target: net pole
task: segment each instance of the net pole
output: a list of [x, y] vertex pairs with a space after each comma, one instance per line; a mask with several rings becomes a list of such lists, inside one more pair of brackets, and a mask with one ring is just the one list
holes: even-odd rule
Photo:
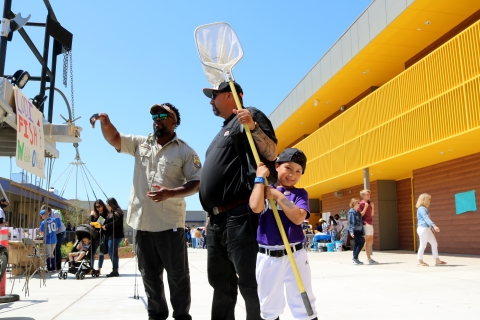
[[[301, 278], [287, 237], [280, 217], [276, 206], [273, 199], [269, 199], [270, 206], [274, 214], [275, 219], [290, 262], [293, 272], [307, 312], [309, 316], [313, 315], [313, 310], [309, 299], [306, 292]], [[243, 124], [253, 154], [257, 165], [260, 161], [260, 159], [254, 142], [249, 128], [247, 124]], [[234, 81], [230, 79], [229, 85], [234, 97], [238, 111], [239, 110], [243, 109], [239, 99], [234, 85]], [[268, 186], [267, 180], [265, 180], [265, 185]]]

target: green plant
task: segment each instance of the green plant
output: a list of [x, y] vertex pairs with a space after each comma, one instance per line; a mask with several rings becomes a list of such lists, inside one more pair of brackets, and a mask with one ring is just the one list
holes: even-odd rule
[[119, 247], [125, 247], [126, 246], [124, 240], [123, 240], [119, 243]]
[[122, 254], [132, 252], [132, 246], [126, 246], [119, 248], [119, 254]]
[[68, 254], [72, 251], [73, 245], [73, 243], [71, 242], [69, 242], [61, 246], [61, 252], [62, 258], [64, 258], [68, 257]]

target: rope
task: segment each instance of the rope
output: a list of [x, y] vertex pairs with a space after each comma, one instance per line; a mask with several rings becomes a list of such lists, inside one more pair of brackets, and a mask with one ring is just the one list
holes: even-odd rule
[[89, 173], [92, 177], [92, 178], [97, 184], [97, 185], [100, 189], [107, 199], [108, 199], [108, 197], [98, 183], [95, 179], [94, 177], [90, 172], [86, 166], [85, 167], [85, 168]]
[[[81, 173], [82, 179], [84, 183], [85, 189], [87, 195], [87, 199], [89, 204], [89, 208], [91, 209], [90, 199], [89, 199], [87, 187], [86, 187], [84, 175], [83, 176], [82, 171]], [[83, 222], [83, 213], [82, 215], [82, 224]]]
[[[85, 170], [85, 166], [83, 165], [81, 165], [81, 167], [87, 180], [89, 184], [91, 189], [92, 189], [92, 193], [94, 194], [96, 200], [98, 200], [98, 198], [95, 193], [93, 188], [90, 182], [90, 180], [89, 180]], [[88, 198], [88, 195], [87, 196]]]
[[57, 180], [56, 179], [53, 183], [54, 186], [56, 183], [68, 169], [70, 167], [68, 166], [57, 179]]
[[73, 165], [69, 165], [71, 166], [71, 169], [64, 184], [60, 193], [60, 196], [63, 197], [63, 195], [66, 189], [66, 187], [69, 181], [74, 168]]

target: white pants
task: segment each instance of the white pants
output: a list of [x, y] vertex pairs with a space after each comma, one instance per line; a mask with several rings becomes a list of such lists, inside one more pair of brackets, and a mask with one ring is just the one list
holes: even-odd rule
[[54, 258], [54, 256], [56, 244], [45, 244], [46, 257], [49, 258]]
[[286, 290], [287, 301], [291, 311], [295, 319], [309, 320], [316, 317], [315, 303], [316, 299], [312, 291], [311, 280], [311, 272], [307, 255], [305, 248], [293, 253], [304, 287], [310, 301], [314, 314], [308, 317], [293, 271], [288, 256], [284, 256], [279, 258], [260, 253], [257, 254], [256, 271], [256, 278], [258, 285], [258, 292], [260, 303], [261, 315], [263, 319], [271, 320], [276, 318], [284, 312], [285, 302], [284, 293]]
[[424, 250], [426, 249], [427, 243], [430, 243], [432, 252], [432, 254], [435, 259], [438, 258], [438, 248], [436, 239], [432, 231], [429, 227], [423, 227], [419, 226], [418, 228], [417, 226], [417, 233], [419, 236], [420, 243], [419, 245], [417, 257], [419, 261], [423, 259]]

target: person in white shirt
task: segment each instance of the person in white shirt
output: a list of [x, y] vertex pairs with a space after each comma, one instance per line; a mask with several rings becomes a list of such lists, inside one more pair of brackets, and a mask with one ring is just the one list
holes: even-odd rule
[[337, 240], [341, 240], [342, 236], [341, 237], [342, 231], [344, 228], [344, 226], [342, 222], [341, 220], [340, 222], [340, 217], [337, 213], [334, 217], [335, 221], [337, 222], [336, 229], [336, 236]]
[[192, 248], [196, 248], [197, 245], [196, 240], [197, 242], [196, 238], [195, 233], [197, 229], [195, 225], [192, 225], [192, 227], [190, 231], [191, 238], [192, 244]]

